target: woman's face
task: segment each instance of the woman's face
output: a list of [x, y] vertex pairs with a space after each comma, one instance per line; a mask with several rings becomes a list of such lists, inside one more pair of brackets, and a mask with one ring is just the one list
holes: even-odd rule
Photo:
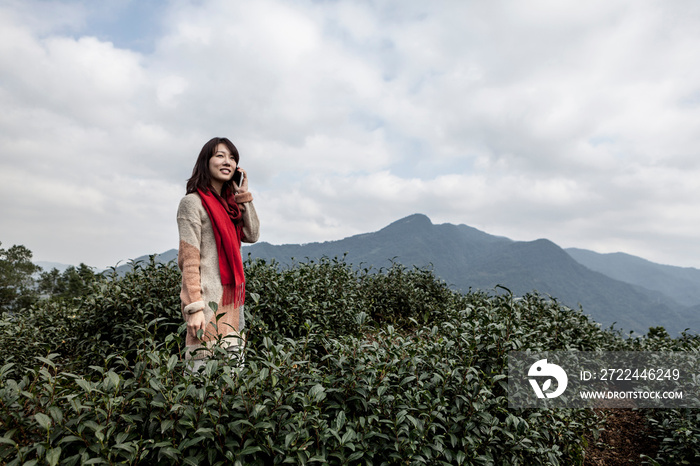
[[209, 161], [209, 168], [213, 186], [220, 193], [224, 183], [233, 177], [237, 165], [233, 156], [225, 144], [219, 143], [214, 154]]

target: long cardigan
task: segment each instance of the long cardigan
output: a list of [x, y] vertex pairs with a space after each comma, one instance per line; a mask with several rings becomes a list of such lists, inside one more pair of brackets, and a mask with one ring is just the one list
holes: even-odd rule
[[[180, 202], [177, 214], [179, 237], [178, 265], [182, 273], [181, 306], [184, 320], [188, 321], [195, 312], [204, 312], [206, 325], [202, 341], [188, 331], [186, 338], [186, 359], [201, 359], [210, 355], [207, 350], [194, 351], [213, 342], [222, 336], [224, 346], [243, 345], [241, 333], [245, 325], [243, 306], [235, 309], [233, 304], [222, 306], [223, 288], [221, 282], [217, 249], [212, 224], [198, 194], [194, 193], [185, 196]], [[248, 192], [234, 196], [242, 212], [243, 229], [242, 242], [253, 243], [259, 239], [259, 221], [252, 200], [252, 195]], [[210, 302], [217, 303], [216, 318]]]

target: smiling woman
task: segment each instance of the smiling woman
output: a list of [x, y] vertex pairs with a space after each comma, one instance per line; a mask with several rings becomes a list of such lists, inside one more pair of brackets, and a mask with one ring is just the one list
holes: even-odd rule
[[181, 200], [177, 215], [179, 234], [178, 266], [182, 272], [181, 302], [183, 317], [187, 323], [186, 359], [194, 359], [193, 370], [197, 371], [210, 354], [206, 347], [221, 337], [224, 346], [233, 354], [242, 354], [244, 339], [242, 332], [245, 325], [244, 315], [245, 279], [240, 249], [242, 242], [255, 243], [259, 236], [259, 222], [248, 187], [248, 179], [245, 171], [238, 167], [239, 154], [232, 142], [226, 138], [213, 138], [203, 146], [187, 185], [187, 195]]

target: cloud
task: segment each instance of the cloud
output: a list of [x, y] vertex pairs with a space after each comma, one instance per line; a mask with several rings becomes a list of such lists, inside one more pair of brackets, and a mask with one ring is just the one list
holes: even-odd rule
[[[0, 206], [20, 228], [0, 228], [2, 244], [26, 244], [41, 259], [105, 266], [136, 255], [163, 251], [177, 245], [174, 212], [201, 145], [214, 135], [232, 137], [242, 154], [263, 223], [263, 239], [275, 243], [326, 240], [377, 229], [404, 215], [422, 211], [436, 222], [464, 223], [516, 239], [547, 237], [564, 246], [588, 247], [604, 252], [621, 250], [662, 262], [699, 266], [700, 252], [693, 238], [700, 222], [694, 205], [699, 167], [700, 69], [693, 57], [700, 43], [700, 10], [693, 2], [623, 1], [562, 2], [316, 2], [311, 0], [242, 2], [207, 0], [162, 2], [159, 9], [135, 10], [128, 0], [97, 8], [90, 2], [5, 2], [0, 11]], [[116, 26], [136, 14], [149, 15], [138, 23], [154, 25], [148, 36], [131, 35]], [[41, 227], [52, 218], [51, 235]]]

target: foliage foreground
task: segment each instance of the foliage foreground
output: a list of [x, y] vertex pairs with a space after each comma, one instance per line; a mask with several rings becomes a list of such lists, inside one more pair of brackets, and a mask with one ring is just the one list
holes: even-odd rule
[[[195, 375], [181, 358], [184, 334], [179, 305], [180, 274], [173, 265], [138, 264], [125, 276], [112, 275], [96, 281], [81, 298], [43, 301], [19, 313], [5, 314], [0, 322], [0, 340], [4, 361], [0, 370], [0, 462], [12, 465], [55, 464], [394, 464], [532, 465], [583, 464], [586, 438], [596, 438], [604, 422], [589, 410], [510, 410], [506, 399], [508, 350], [627, 350], [632, 349], [698, 351], [698, 339], [686, 335], [674, 340], [660, 332], [645, 338], [622, 338], [620, 331], [602, 330], [581, 313], [534, 294], [516, 298], [507, 293], [455, 293], [429, 271], [395, 266], [381, 271], [359, 270], [339, 260], [326, 259], [285, 268], [260, 261], [247, 262], [247, 344], [244, 364], [226, 358], [223, 350]], [[700, 458], [698, 410], [661, 410], [646, 412], [661, 445], [658, 458], [639, 459], [654, 464], [691, 464]]]

